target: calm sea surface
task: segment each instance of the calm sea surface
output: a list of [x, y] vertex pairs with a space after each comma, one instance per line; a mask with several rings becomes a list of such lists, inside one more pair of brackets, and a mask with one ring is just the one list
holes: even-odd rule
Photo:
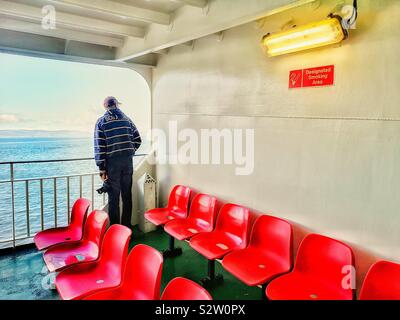
[[[91, 138], [0, 138], [0, 162], [82, 158], [93, 157], [93, 143]], [[15, 212], [16, 238], [28, 237], [28, 230], [31, 237], [41, 229], [42, 222], [41, 215], [40, 183], [37, 179], [28, 182], [29, 203], [26, 196], [27, 186], [25, 181], [15, 183]], [[14, 179], [29, 179], [89, 173], [98, 172], [93, 159], [87, 161], [29, 164], [15, 164], [14, 171]], [[67, 224], [67, 178], [60, 178], [56, 180], [57, 196], [55, 200], [54, 187], [54, 179], [43, 179], [43, 222], [44, 228], [54, 227], [57, 219], [57, 225], [61, 226]], [[0, 186], [0, 243], [12, 239], [12, 216], [11, 183], [3, 182]], [[80, 195], [80, 184], [79, 177], [72, 177], [70, 181], [70, 206]], [[92, 199], [91, 176], [83, 177], [82, 186], [83, 196]], [[0, 181], [10, 180], [10, 165], [0, 165]], [[103, 202], [103, 197], [94, 192], [94, 207], [99, 208]], [[96, 176], [94, 180], [95, 190], [101, 185], [101, 180]], [[29, 208], [29, 218], [27, 212]]]

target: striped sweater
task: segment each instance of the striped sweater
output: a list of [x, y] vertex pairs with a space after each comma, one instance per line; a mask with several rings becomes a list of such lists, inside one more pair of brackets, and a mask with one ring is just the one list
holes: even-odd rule
[[100, 170], [106, 170], [107, 164], [107, 159], [115, 157], [126, 156], [133, 156], [135, 152], [140, 146], [142, 141], [139, 133], [132, 120], [128, 117], [119, 109], [115, 108], [109, 110], [100, 118], [98, 120], [95, 127], [94, 138], [94, 149], [96, 165], [98, 166]]

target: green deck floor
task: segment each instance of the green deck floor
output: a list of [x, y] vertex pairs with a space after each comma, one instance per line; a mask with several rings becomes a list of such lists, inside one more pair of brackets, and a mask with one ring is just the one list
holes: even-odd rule
[[[13, 253], [5, 255], [0, 255], [0, 299], [21, 299], [26, 300], [49, 299], [59, 299], [57, 292], [49, 288], [49, 284], [51, 280], [43, 261], [42, 254], [35, 249], [25, 249], [23, 250], [18, 250]], [[183, 248], [183, 254], [178, 257], [164, 259], [164, 263], [161, 286], [163, 291], [166, 284], [173, 278], [178, 276], [182, 276], [197, 282], [206, 275], [207, 269], [207, 260], [195, 251], [185, 242], [176, 241], [176, 246]], [[220, 264], [216, 262], [216, 272], [223, 274], [224, 279], [224, 283], [208, 290], [215, 300], [228, 299], [261, 299], [261, 289], [254, 287], [249, 287], [245, 285], [224, 270]], [[168, 246], [168, 236], [160, 229], [150, 233], [144, 234], [134, 229], [131, 243], [131, 247], [139, 243], [147, 244], [161, 251]]]

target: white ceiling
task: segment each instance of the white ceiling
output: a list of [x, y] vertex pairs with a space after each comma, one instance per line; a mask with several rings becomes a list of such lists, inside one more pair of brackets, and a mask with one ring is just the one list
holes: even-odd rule
[[[146, 63], [145, 57], [149, 57], [149, 64], [153, 64], [157, 55], [165, 52], [165, 48], [186, 43], [195, 39], [231, 28], [284, 10], [319, 3], [319, 0], [0, 0], [0, 51], [17, 51], [23, 54], [44, 53], [110, 60]], [[52, 5], [56, 10], [56, 29], [42, 28], [43, 13], [42, 9], [45, 5]], [[330, 2], [336, 0], [324, 0]]]
[[170, 0], [116, 0], [112, 0], [112, 1], [143, 8], [153, 10], [167, 13], [171, 13], [173, 12], [184, 5], [184, 3], [180, 1]]
[[[26, 41], [28, 34], [32, 35], [36, 39], [41, 36], [42, 51], [49, 52], [67, 53], [71, 42], [77, 42], [72, 46], [78, 50], [79, 43], [83, 43], [82, 48], [87, 51], [87, 43], [93, 47], [98, 45], [98, 50], [106, 52], [111, 59], [115, 53], [115, 48], [123, 46], [126, 40], [131, 38], [143, 40], [152, 25], [168, 26], [172, 22], [174, 12], [191, 3], [197, 5], [206, 1], [200, 0], [63, 0], [0, 0], [0, 47], [10, 46], [10, 38], [14, 39], [15, 44], [11, 43], [11, 47], [30, 50], [35, 48], [29, 46], [31, 41]], [[52, 30], [42, 28], [41, 24], [43, 16], [42, 9], [46, 5], [52, 5], [56, 10], [56, 29]], [[64, 52], [60, 52], [60, 39], [65, 43]]]

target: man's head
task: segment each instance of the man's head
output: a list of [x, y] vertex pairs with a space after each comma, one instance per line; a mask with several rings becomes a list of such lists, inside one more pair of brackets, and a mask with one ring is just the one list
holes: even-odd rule
[[117, 108], [120, 104], [120, 103], [115, 97], [111, 96], [105, 98], [104, 102], [104, 106], [106, 110]]

